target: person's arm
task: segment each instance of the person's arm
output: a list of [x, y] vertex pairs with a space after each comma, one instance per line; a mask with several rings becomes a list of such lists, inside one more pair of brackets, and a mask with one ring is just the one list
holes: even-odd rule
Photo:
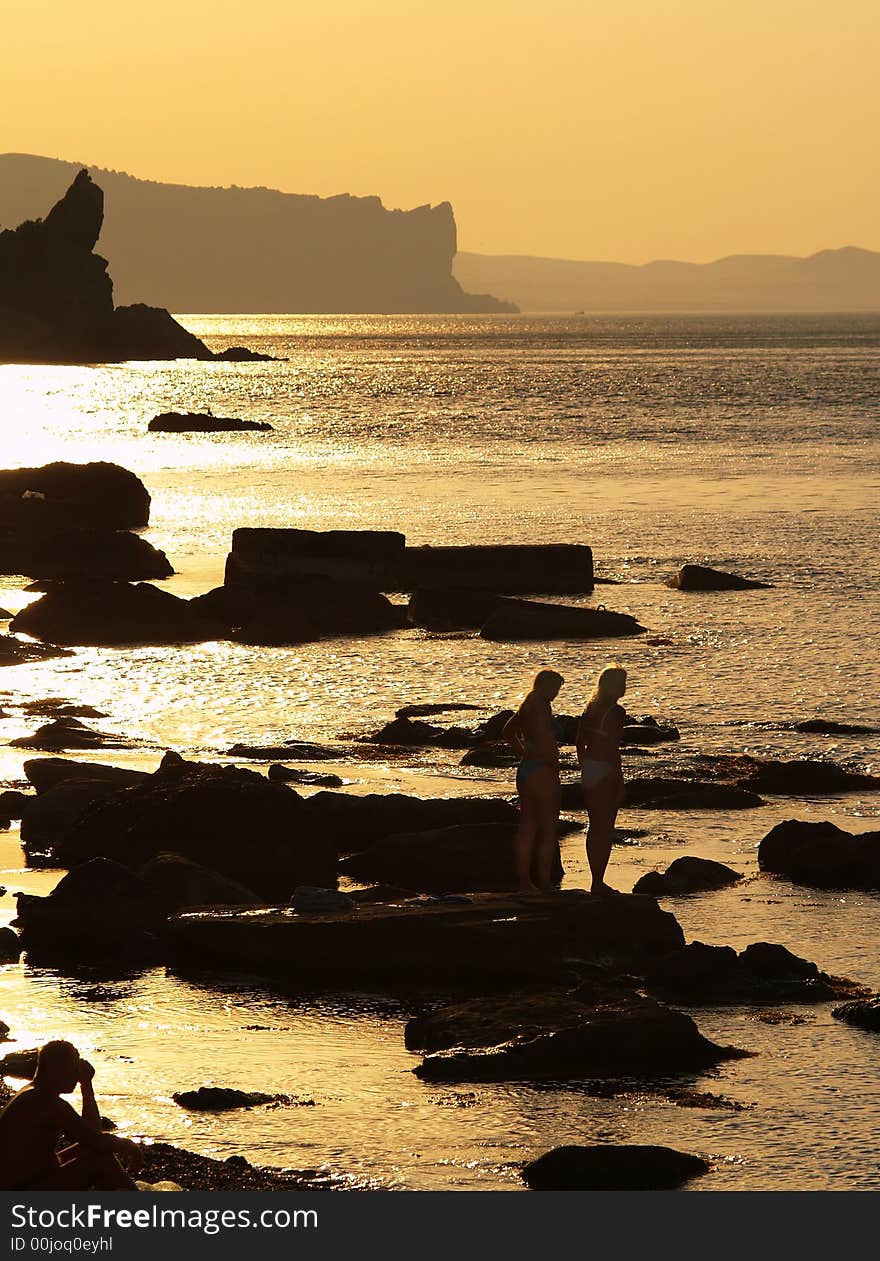
[[522, 758], [525, 753], [522, 716], [525, 702], [519, 709], [508, 721], [503, 728], [502, 735], [513, 748], [517, 755]]
[[585, 759], [587, 754], [588, 732], [590, 729], [589, 725], [588, 711], [584, 710], [579, 720], [576, 737], [576, 754], [578, 765], [581, 765]]
[[84, 1122], [96, 1130], [101, 1131], [101, 1116], [96, 1100], [93, 1087], [93, 1080], [95, 1071], [92, 1065], [85, 1060], [81, 1060], [79, 1080], [82, 1098], [81, 1116]]
[[129, 1160], [140, 1156], [138, 1145], [131, 1140], [104, 1132], [99, 1128], [95, 1128], [80, 1116], [72, 1106], [64, 1100], [57, 1098], [51, 1102], [51, 1118], [68, 1138], [89, 1150], [116, 1154]]

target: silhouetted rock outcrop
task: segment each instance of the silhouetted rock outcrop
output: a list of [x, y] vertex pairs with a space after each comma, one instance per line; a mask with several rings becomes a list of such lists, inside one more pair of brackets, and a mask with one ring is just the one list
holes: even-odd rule
[[188, 601], [146, 583], [133, 585], [122, 582], [68, 582], [53, 585], [42, 597], [20, 612], [12, 622], [9, 629], [55, 643], [82, 646], [98, 645], [110, 646], [188, 643], [205, 641], [217, 637], [218, 629], [210, 625]]
[[[107, 260], [93, 252], [103, 225], [104, 194], [84, 168], [44, 219], [31, 219], [0, 234], [0, 362], [100, 362], [133, 359], [222, 358], [176, 322], [166, 309], [138, 304], [113, 308], [113, 284], [107, 272]], [[240, 347], [231, 357], [243, 358]]]
[[673, 861], [664, 873], [653, 871], [642, 876], [634, 885], [633, 893], [655, 897], [672, 896], [725, 887], [742, 879], [741, 874], [722, 863], [693, 856], [683, 856]]
[[758, 848], [758, 861], [760, 869], [782, 875], [800, 884], [829, 888], [880, 888], [880, 831], [853, 835], [827, 820], [819, 822], [787, 820], [776, 825], [762, 840]]
[[[179, 311], [222, 312], [483, 312], [516, 311], [514, 306], [482, 293], [464, 293], [451, 272], [457, 246], [454, 213], [448, 203], [405, 211], [385, 209], [378, 197], [335, 196], [326, 198], [289, 194], [264, 188], [198, 188], [139, 180], [120, 173], [91, 168], [94, 177], [106, 191], [109, 221], [102, 240], [123, 301], [143, 300]], [[0, 157], [0, 223], [16, 223], [41, 212], [77, 173], [75, 164], [36, 156], [9, 154]]]
[[0, 531], [9, 531], [27, 538], [37, 530], [99, 528], [114, 531], [134, 530], [148, 526], [152, 500], [143, 483], [134, 473], [115, 464], [103, 462], [83, 464], [56, 462], [41, 467], [0, 470]]

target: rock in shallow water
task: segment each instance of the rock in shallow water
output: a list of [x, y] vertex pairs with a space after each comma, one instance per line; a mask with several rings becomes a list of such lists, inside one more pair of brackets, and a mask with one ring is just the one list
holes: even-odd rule
[[874, 997], [869, 999], [849, 1001], [833, 1009], [832, 1014], [835, 1018], [861, 1029], [871, 1031], [880, 1031], [880, 997]]
[[696, 564], [684, 564], [674, 576], [666, 581], [666, 586], [683, 591], [711, 591], [761, 589], [769, 588], [772, 584], [745, 578], [739, 575]]
[[744, 1053], [734, 1048], [718, 1046], [701, 1034], [691, 1017], [635, 993], [607, 993], [598, 997], [593, 993], [582, 1003], [575, 992], [567, 994], [520, 995], [515, 998], [485, 999], [440, 1011], [407, 1026], [407, 1046], [425, 1044], [435, 1048], [413, 1072], [424, 1081], [564, 1080], [597, 1077], [653, 1077], [701, 1070]]
[[758, 862], [761, 869], [785, 876], [796, 883], [825, 888], [852, 888], [869, 889], [880, 888], [880, 831], [852, 834], [827, 821], [819, 822], [786, 820], [773, 828], [762, 840], [758, 848]]
[[855, 982], [821, 972], [816, 964], [793, 954], [782, 945], [762, 942], [752, 944], [739, 954], [730, 946], [712, 946], [695, 941], [650, 967], [645, 975], [648, 992], [666, 1001], [699, 1005], [790, 1002], [811, 1003], [864, 993], [865, 989]]
[[707, 1173], [710, 1165], [702, 1158], [662, 1146], [617, 1145], [579, 1146], [572, 1145], [554, 1149], [524, 1167], [522, 1176], [530, 1189], [539, 1191], [630, 1190], [653, 1190], [674, 1188], [693, 1178]]
[[694, 856], [684, 856], [673, 861], [664, 873], [653, 871], [642, 876], [633, 887], [633, 893], [655, 897], [673, 896], [725, 887], [742, 879], [742, 875], [724, 864]]

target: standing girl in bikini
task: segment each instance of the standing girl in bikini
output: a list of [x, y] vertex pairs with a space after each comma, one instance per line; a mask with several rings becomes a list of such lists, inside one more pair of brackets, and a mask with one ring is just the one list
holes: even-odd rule
[[503, 734], [520, 758], [516, 779], [519, 797], [520, 821], [515, 840], [515, 861], [519, 892], [551, 893], [553, 889], [552, 878], [558, 843], [557, 837], [560, 800], [558, 729], [550, 706], [565, 680], [553, 670], [542, 670], [536, 675], [531, 689], [514, 716], [505, 725]]
[[592, 894], [603, 895], [616, 892], [603, 882], [613, 842], [616, 816], [623, 799], [624, 785], [620, 754], [620, 746], [626, 714], [618, 702], [626, 690], [626, 672], [621, 666], [609, 666], [600, 674], [595, 691], [587, 703], [580, 721], [576, 741], [577, 753], [589, 822], [586, 840], [586, 852], [592, 876]]

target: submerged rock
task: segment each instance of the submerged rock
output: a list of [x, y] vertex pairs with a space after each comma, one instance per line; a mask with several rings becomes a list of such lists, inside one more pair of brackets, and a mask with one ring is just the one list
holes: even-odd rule
[[86, 727], [80, 720], [74, 717], [62, 717], [40, 727], [34, 734], [10, 741], [10, 747], [35, 749], [47, 751], [81, 750], [109, 748], [132, 748], [134, 742], [124, 737]]
[[701, 809], [737, 810], [757, 808], [767, 804], [756, 792], [738, 786], [714, 782], [705, 782], [663, 777], [635, 777], [625, 782], [625, 803], [628, 808], [688, 810]]
[[267, 422], [250, 421], [232, 418], [215, 417], [211, 414], [167, 412], [156, 416], [148, 424], [148, 432], [187, 433], [215, 433], [226, 432], [271, 431], [274, 427]]
[[880, 728], [866, 725], [843, 723], [831, 720], [817, 719], [810, 719], [792, 723], [790, 729], [801, 733], [839, 735], [880, 734]]
[[852, 834], [827, 821], [817, 822], [787, 820], [776, 825], [761, 841], [758, 848], [758, 863], [762, 870], [785, 876], [799, 884], [828, 888], [880, 888], [880, 831]]
[[290, 768], [281, 764], [275, 763], [269, 766], [267, 773], [268, 780], [275, 782], [291, 783], [328, 788], [340, 788], [343, 784], [343, 779], [336, 774], [316, 772]]
[[762, 589], [770, 588], [772, 584], [744, 578], [738, 575], [700, 565], [686, 564], [680, 568], [674, 576], [666, 581], [666, 586], [683, 591], [708, 591]]
[[846, 1023], [867, 1031], [880, 1031], [880, 998], [873, 997], [868, 999], [850, 1001], [834, 1008], [831, 1014], [836, 1018]]
[[719, 862], [694, 856], [684, 856], [673, 861], [664, 873], [653, 871], [642, 876], [634, 885], [633, 893], [655, 897], [672, 896], [722, 888], [741, 880], [742, 874]]
[[857, 983], [821, 972], [816, 964], [795, 955], [780, 945], [762, 942], [754, 943], [738, 954], [731, 946], [709, 946], [696, 940], [652, 966], [646, 973], [646, 985], [649, 992], [666, 1001], [689, 1004], [766, 1003], [788, 1002], [807, 1003], [827, 1001], [864, 991]]
[[592, 1146], [566, 1146], [554, 1149], [524, 1167], [522, 1177], [530, 1189], [540, 1191], [658, 1190], [674, 1188], [709, 1171], [709, 1164], [700, 1157], [662, 1146], [610, 1145]]
[[585, 1001], [579, 1001], [578, 992], [531, 994], [482, 999], [442, 1010], [407, 1026], [407, 1045], [412, 1049], [420, 1045], [433, 1048], [414, 1074], [426, 1081], [487, 1081], [645, 1076], [650, 1077], [700, 1071], [744, 1052], [716, 1045], [702, 1035], [690, 1016], [632, 992], [607, 992], [597, 997], [590, 986]]
[[72, 655], [68, 650], [55, 645], [34, 643], [19, 639], [11, 635], [0, 635], [0, 667], [27, 663]]

